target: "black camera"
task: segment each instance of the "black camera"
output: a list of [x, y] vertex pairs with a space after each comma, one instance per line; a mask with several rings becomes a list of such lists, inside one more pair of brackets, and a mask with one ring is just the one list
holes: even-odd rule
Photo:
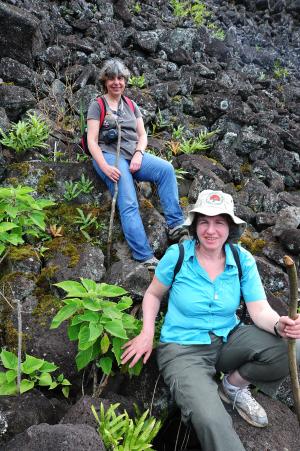
[[102, 132], [103, 139], [106, 144], [109, 144], [113, 142], [117, 141], [118, 137], [118, 130], [113, 128], [113, 129], [106, 130]]

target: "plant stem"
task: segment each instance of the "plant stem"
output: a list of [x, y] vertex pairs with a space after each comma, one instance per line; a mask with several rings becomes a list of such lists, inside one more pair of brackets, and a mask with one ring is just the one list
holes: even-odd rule
[[22, 342], [22, 319], [21, 308], [21, 304], [20, 300], [16, 299], [15, 301], [17, 305], [17, 309], [18, 327], [18, 358], [17, 377], [17, 381], [18, 393], [20, 394], [21, 374], [21, 362]]
[[[296, 339], [288, 338], [288, 355], [290, 372], [291, 382], [296, 412], [299, 424], [300, 426], [300, 389], [299, 384], [297, 363], [296, 354]], [[289, 279], [290, 291], [290, 295], [289, 310], [288, 315], [293, 320], [297, 318], [298, 296], [298, 283], [296, 267], [294, 262], [289, 256], [285, 256], [284, 261], [287, 271]]]
[[[107, 250], [107, 267], [110, 267], [111, 261], [111, 249], [112, 241], [113, 225], [115, 213], [116, 199], [117, 201], [118, 191], [118, 183], [117, 181], [113, 184], [115, 185], [113, 199], [112, 197], [111, 211], [109, 227], [108, 233]], [[117, 122], [118, 137], [117, 146], [117, 152], [115, 162], [115, 167], [118, 168], [120, 154], [121, 136], [121, 126], [119, 122]]]

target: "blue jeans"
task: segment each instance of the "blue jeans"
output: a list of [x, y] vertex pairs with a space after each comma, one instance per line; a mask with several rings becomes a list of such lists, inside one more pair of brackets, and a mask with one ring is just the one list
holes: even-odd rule
[[[179, 205], [178, 190], [174, 168], [170, 163], [162, 159], [147, 153], [144, 154], [142, 161], [141, 168], [133, 174], [129, 171], [130, 161], [121, 156], [118, 165], [121, 175], [118, 184], [118, 193], [117, 204], [124, 234], [128, 244], [132, 252], [133, 258], [139, 261], [145, 261], [153, 256], [153, 252], [151, 248], [141, 219], [134, 181], [147, 181], [156, 183], [160, 200], [168, 227], [172, 228], [182, 224], [184, 221], [182, 211]], [[114, 182], [110, 180], [93, 159], [93, 165], [98, 174], [106, 184], [112, 196], [114, 192]], [[115, 165], [115, 155], [103, 151], [103, 156], [108, 164]]]

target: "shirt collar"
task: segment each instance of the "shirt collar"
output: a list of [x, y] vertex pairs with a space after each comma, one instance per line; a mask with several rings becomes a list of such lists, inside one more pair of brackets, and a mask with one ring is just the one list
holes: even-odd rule
[[[187, 260], [195, 256], [195, 250], [196, 240], [194, 239], [192, 240], [185, 240], [183, 243], [185, 251], [184, 258], [184, 260]], [[225, 264], [231, 266], [237, 267], [233, 254], [228, 243], [226, 243], [225, 246], [225, 253], [226, 257]]]

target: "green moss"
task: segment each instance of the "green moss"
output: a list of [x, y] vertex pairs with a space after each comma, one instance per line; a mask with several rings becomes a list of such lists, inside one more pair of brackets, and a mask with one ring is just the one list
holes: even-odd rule
[[250, 163], [245, 163], [240, 166], [241, 173], [246, 174], [252, 173], [251, 172], [252, 167]]
[[178, 95], [176, 95], [172, 97], [172, 101], [175, 103], [181, 103], [182, 99], [182, 96]]
[[80, 257], [80, 255], [77, 248], [74, 244], [70, 243], [69, 243], [62, 248], [62, 253], [67, 256], [70, 258], [68, 266], [70, 268], [74, 267], [78, 264]]
[[33, 248], [32, 246], [28, 245], [24, 246], [18, 247], [12, 247], [10, 248], [8, 257], [12, 260], [15, 261], [23, 260], [31, 257], [38, 258], [38, 254], [37, 253]]
[[11, 178], [7, 178], [6, 181], [7, 184], [13, 186], [13, 187], [17, 187], [19, 184], [18, 178], [14, 177], [9, 177]]
[[[4, 322], [4, 330], [5, 342], [10, 351], [15, 352], [16, 354], [18, 347], [18, 331], [14, 326], [11, 320], [9, 319]], [[28, 334], [22, 333], [22, 351], [26, 352], [26, 340], [28, 336]]]
[[21, 177], [25, 177], [24, 178], [28, 176], [30, 168], [30, 166], [28, 162], [23, 162], [21, 163], [13, 163], [9, 165], [9, 169], [11, 169], [17, 171]]
[[181, 197], [180, 199], [180, 203], [181, 207], [187, 207], [189, 204], [188, 197]]
[[44, 194], [47, 190], [48, 188], [56, 186], [55, 175], [55, 173], [51, 170], [49, 170], [49, 171], [42, 175], [39, 179], [37, 186], [37, 192], [40, 194]]
[[53, 317], [61, 307], [61, 301], [57, 298], [51, 294], [47, 294], [43, 289], [37, 288], [34, 295], [38, 298], [38, 303], [32, 314], [36, 319], [41, 326], [48, 326], [49, 321], [49, 317]]
[[36, 285], [39, 287], [43, 287], [46, 289], [48, 289], [51, 278], [53, 278], [54, 274], [58, 271], [59, 267], [60, 266], [52, 265], [47, 266], [49, 267], [42, 268], [40, 275], [37, 277], [36, 281]]
[[253, 254], [257, 254], [261, 253], [262, 250], [266, 244], [265, 240], [261, 239], [255, 239], [250, 232], [246, 232], [241, 236], [240, 240], [241, 244], [246, 248]]

